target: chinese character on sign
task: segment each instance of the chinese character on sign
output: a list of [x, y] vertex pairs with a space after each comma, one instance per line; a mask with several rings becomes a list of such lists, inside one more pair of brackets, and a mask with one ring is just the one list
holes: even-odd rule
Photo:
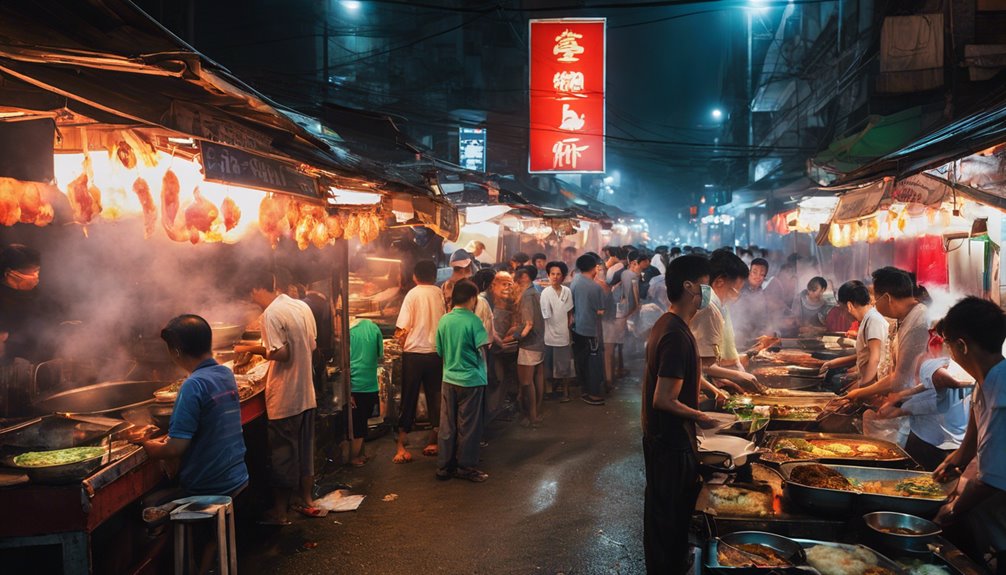
[[579, 45], [577, 40], [583, 38], [582, 34], [578, 34], [567, 29], [563, 32], [555, 37], [555, 44], [553, 48], [553, 55], [557, 55], [562, 54], [563, 56], [557, 59], [560, 62], [576, 62], [580, 60], [576, 56], [584, 54], [584, 48]]
[[586, 94], [580, 94], [584, 89], [585, 80], [582, 72], [561, 71], [556, 73], [553, 77], [553, 86], [557, 91], [574, 95], [578, 97], [586, 97]]
[[578, 160], [584, 151], [588, 149], [589, 145], [577, 146], [576, 143], [580, 138], [568, 138], [557, 142], [552, 146], [553, 158], [553, 169], [566, 168], [576, 169]]
[[585, 114], [578, 115], [575, 111], [571, 109], [569, 104], [563, 104], [562, 113], [562, 121], [559, 127], [560, 129], [568, 131], [576, 131], [582, 129], [585, 124]]

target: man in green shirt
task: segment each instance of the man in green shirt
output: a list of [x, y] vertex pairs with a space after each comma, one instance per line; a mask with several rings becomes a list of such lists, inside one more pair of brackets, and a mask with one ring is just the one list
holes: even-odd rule
[[445, 480], [455, 477], [483, 483], [489, 476], [475, 467], [478, 462], [487, 378], [484, 349], [489, 343], [489, 338], [481, 321], [474, 312], [479, 288], [469, 280], [461, 280], [454, 286], [452, 294], [453, 310], [440, 319], [436, 334], [436, 349], [443, 361], [443, 380], [441, 392], [441, 413], [438, 440], [438, 479]]
[[378, 366], [383, 359], [384, 351], [382, 334], [379, 327], [369, 319], [354, 319], [350, 325], [350, 371], [353, 435], [349, 460], [354, 467], [362, 467], [367, 460], [363, 453], [363, 445], [368, 429], [368, 421], [378, 400], [379, 388], [377, 374]]

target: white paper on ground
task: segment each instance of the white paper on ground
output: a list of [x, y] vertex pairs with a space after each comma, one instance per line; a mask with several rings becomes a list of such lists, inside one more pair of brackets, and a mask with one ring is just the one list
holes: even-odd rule
[[353, 495], [347, 490], [335, 490], [318, 499], [314, 500], [316, 505], [332, 512], [337, 512], [356, 511], [366, 496], [364, 495]]

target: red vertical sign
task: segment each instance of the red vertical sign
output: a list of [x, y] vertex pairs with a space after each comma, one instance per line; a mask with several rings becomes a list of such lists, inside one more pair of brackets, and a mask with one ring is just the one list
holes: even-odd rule
[[605, 19], [552, 19], [530, 21], [530, 118], [529, 173], [601, 173], [605, 172], [605, 28]]

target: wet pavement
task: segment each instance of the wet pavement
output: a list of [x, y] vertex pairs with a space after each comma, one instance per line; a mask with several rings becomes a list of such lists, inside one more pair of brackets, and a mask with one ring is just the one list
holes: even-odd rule
[[[435, 480], [436, 459], [421, 456], [422, 432], [410, 435], [415, 462], [403, 466], [390, 463], [395, 446], [390, 434], [366, 444], [367, 453], [374, 458], [362, 469], [342, 468], [321, 480], [321, 486], [343, 483], [366, 498], [358, 510], [311, 519], [297, 516], [291, 526], [256, 533], [239, 549], [242, 573], [406, 574], [411, 573], [480, 574], [644, 574], [642, 548], [642, 509], [644, 480], [639, 427], [639, 386], [630, 376], [603, 407], [590, 406], [578, 400], [563, 404], [546, 399], [545, 422], [537, 429], [524, 428], [516, 422], [494, 421], [486, 434], [490, 445], [482, 450], [482, 467], [491, 477], [482, 485], [456, 479], [445, 482]], [[389, 493], [398, 495], [393, 501], [382, 501]]]

